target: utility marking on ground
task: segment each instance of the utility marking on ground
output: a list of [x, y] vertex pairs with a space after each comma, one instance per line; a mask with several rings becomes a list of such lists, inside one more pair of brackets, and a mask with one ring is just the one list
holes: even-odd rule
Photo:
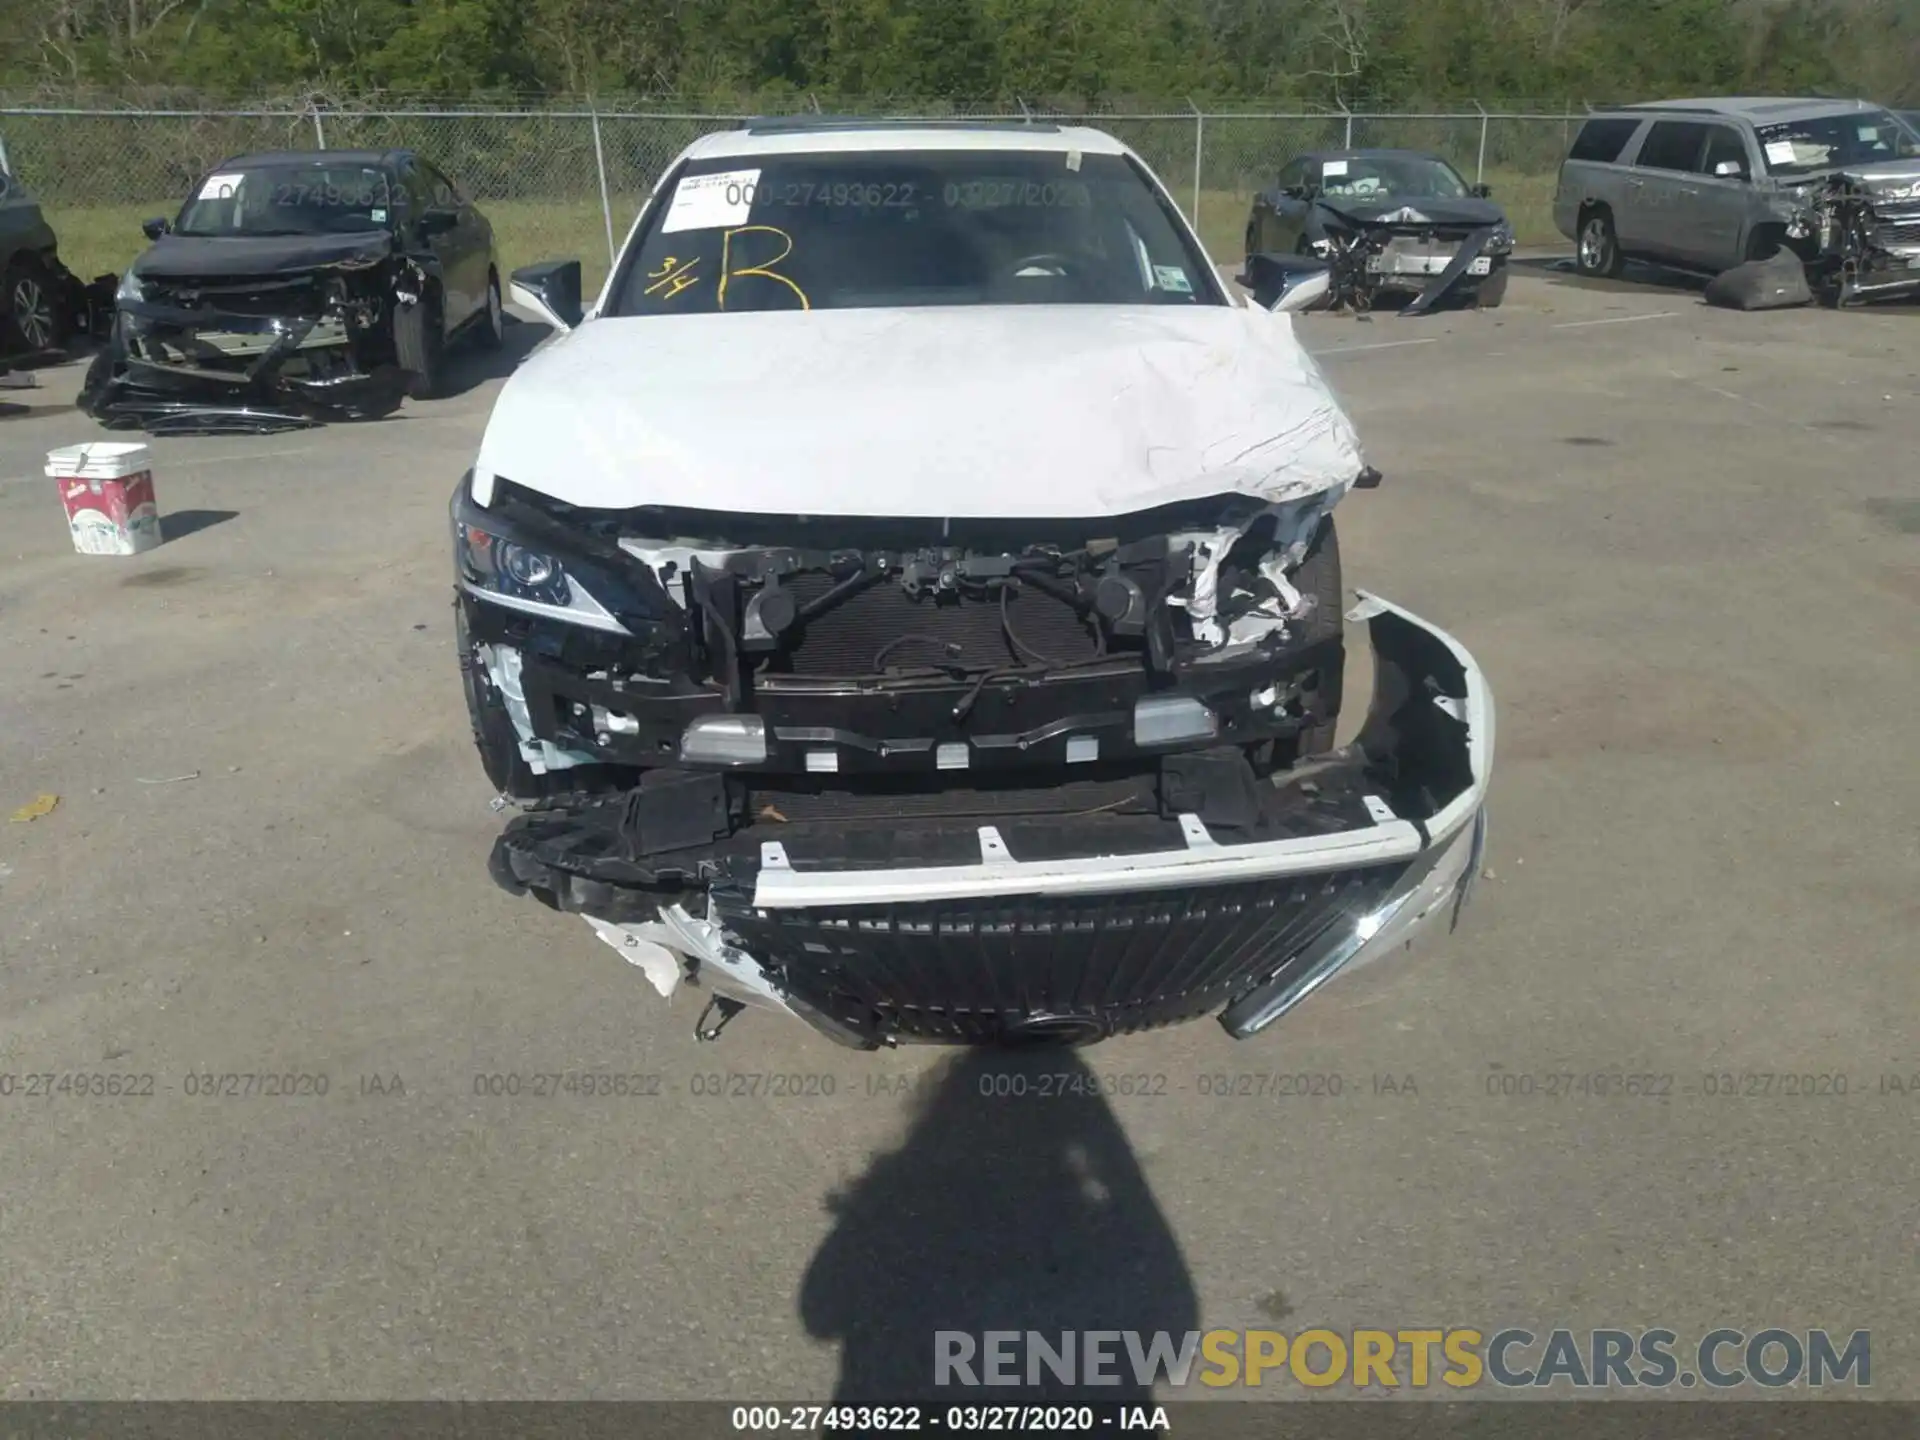
[[1311, 352], [1317, 358], [1341, 354], [1439, 343], [1440, 337], [1425, 337], [1422, 338], [1337, 347]]
[[1571, 322], [1561, 322], [1554, 325], [1555, 329], [1578, 328], [1629, 323], [1667, 318], [1673, 318], [1678, 312], [1663, 311], [1640, 315], [1612, 317]]
[[1760, 412], [1777, 421], [1829, 440], [1839, 439], [1844, 442], [1846, 437], [1820, 428], [1803, 420], [1781, 414], [1775, 407], [1756, 401], [1749, 397], [1681, 373], [1669, 367], [1667, 372], [1674, 380], [1690, 385]]

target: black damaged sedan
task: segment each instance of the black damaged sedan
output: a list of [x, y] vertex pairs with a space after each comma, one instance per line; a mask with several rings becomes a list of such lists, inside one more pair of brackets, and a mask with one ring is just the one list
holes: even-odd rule
[[407, 394], [430, 396], [440, 387], [449, 346], [469, 336], [490, 349], [502, 341], [502, 299], [491, 226], [461, 190], [429, 163], [409, 150], [266, 153], [229, 158], [201, 179], [175, 219], [145, 222], [152, 246], [133, 263], [120, 285], [111, 343], [96, 357], [80, 397], [81, 409], [109, 427], [164, 431], [261, 431], [341, 419], [377, 418], [396, 409]]
[[1281, 169], [1272, 188], [1254, 197], [1246, 234], [1249, 285], [1258, 295], [1267, 272], [1292, 272], [1304, 265], [1331, 269], [1329, 300], [1336, 307], [1366, 310], [1382, 295], [1397, 293], [1408, 298], [1403, 314], [1419, 314], [1445, 300], [1459, 300], [1488, 309], [1503, 300], [1515, 233], [1486, 185], [1471, 185], [1444, 159], [1424, 152], [1386, 149], [1354, 149], [1301, 154]]

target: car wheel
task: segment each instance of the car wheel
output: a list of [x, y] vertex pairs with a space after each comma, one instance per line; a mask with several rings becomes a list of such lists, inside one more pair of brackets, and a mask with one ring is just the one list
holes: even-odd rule
[[1613, 219], [1609, 211], [1603, 208], [1594, 208], [1584, 213], [1580, 222], [1576, 256], [1576, 268], [1581, 275], [1591, 278], [1618, 278], [1624, 264]]
[[25, 352], [34, 353], [54, 349], [65, 337], [64, 317], [48, 274], [43, 267], [33, 260], [22, 258], [9, 268], [6, 278], [6, 321], [10, 336]]
[[504, 343], [504, 312], [498, 273], [490, 268], [488, 276], [485, 311], [479, 324], [477, 342], [480, 348], [487, 351], [498, 351]]
[[456, 641], [460, 668], [473, 738], [488, 779], [500, 793], [517, 799], [538, 798], [543, 792], [542, 778], [534, 773], [520, 751], [518, 735], [504, 700], [475, 649], [466, 622], [463, 603], [456, 601]]
[[399, 366], [413, 377], [409, 392], [417, 398], [432, 398], [439, 394], [444, 378], [445, 340], [438, 297], [430, 292], [417, 303], [399, 308], [394, 318], [394, 343]]

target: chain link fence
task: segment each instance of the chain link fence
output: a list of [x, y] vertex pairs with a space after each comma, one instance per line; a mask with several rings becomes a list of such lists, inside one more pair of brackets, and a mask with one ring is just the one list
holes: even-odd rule
[[[662, 169], [695, 137], [771, 111], [814, 108], [803, 98], [742, 113], [671, 111], [583, 105], [502, 109], [331, 107], [160, 109], [0, 106], [0, 160], [41, 200], [72, 268], [84, 275], [120, 270], [141, 249], [140, 219], [174, 212], [197, 179], [226, 157], [256, 150], [407, 147], [426, 155], [466, 187], [491, 218], [507, 265], [576, 254], [597, 279]], [[1559, 165], [1586, 107], [1522, 111], [1481, 108], [1451, 113], [1221, 111], [1185, 104], [1098, 112], [879, 103], [835, 104], [835, 111], [904, 118], [953, 116], [1091, 124], [1108, 131], [1143, 155], [1198, 226], [1217, 260], [1238, 257], [1252, 194], [1268, 185], [1286, 159], [1305, 150], [1357, 146], [1401, 147], [1438, 152], [1470, 179], [1493, 184], [1524, 242], [1552, 241], [1551, 196]]]

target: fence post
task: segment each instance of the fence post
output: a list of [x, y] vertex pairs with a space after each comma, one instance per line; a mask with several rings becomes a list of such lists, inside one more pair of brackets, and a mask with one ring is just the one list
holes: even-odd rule
[[596, 102], [590, 96], [589, 107], [600, 195], [602, 204], [610, 266], [614, 263], [616, 256], [611, 210], [600, 124]]
[[1345, 124], [1343, 148], [1348, 149], [1353, 149], [1353, 115], [1342, 99], [1338, 102], [1345, 117]]
[[1481, 119], [1479, 146], [1476, 173], [1476, 184], [1484, 183], [1484, 175], [1488, 137], [1488, 114], [1480, 103], [1476, 99], [1474, 103]]
[[326, 141], [319, 102], [315, 100], [310, 102], [310, 106], [316, 142], [316, 148], [322, 150], [326, 149]]
[[1200, 224], [1204, 143], [1204, 115], [1189, 95], [1187, 102], [1195, 117], [1195, 136], [1194, 149], [1191, 223], [1195, 233], [1199, 234]]

